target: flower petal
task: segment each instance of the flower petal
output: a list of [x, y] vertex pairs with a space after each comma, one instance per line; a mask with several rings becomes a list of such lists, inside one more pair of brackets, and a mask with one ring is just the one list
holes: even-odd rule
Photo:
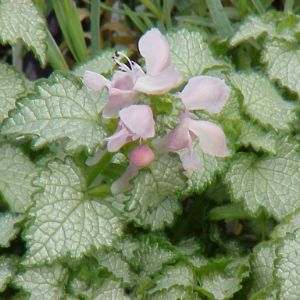
[[107, 143], [107, 150], [110, 152], [115, 152], [119, 150], [128, 140], [131, 136], [131, 133], [125, 128], [121, 126], [119, 126], [119, 127], [113, 135], [107, 138], [106, 137]]
[[155, 76], [146, 75], [144, 76], [139, 77], [136, 81], [133, 89], [137, 91], [142, 93], [156, 95], [163, 94], [176, 87], [181, 83], [183, 79], [181, 74], [175, 70], [170, 67], [168, 67], [162, 72]]
[[122, 109], [119, 113], [120, 119], [129, 130], [135, 135], [136, 135], [135, 139], [140, 138], [146, 139], [149, 138], [154, 137], [155, 133], [154, 123], [152, 111], [149, 105], [132, 105]]
[[111, 188], [112, 195], [113, 194], [119, 194], [124, 192], [132, 187], [132, 185], [128, 182], [134, 177], [138, 174], [138, 172], [139, 168], [136, 166], [132, 164], [131, 163], [125, 172], [124, 172], [122, 176], [112, 183]]
[[191, 153], [185, 152], [187, 153], [180, 154], [180, 158], [182, 162], [183, 166], [184, 169], [189, 172], [192, 171], [199, 170], [201, 165], [201, 163], [199, 155], [194, 151]]
[[226, 137], [223, 131], [223, 129], [214, 123], [207, 121], [202, 121], [189, 119], [189, 129], [199, 138], [199, 142], [201, 147], [204, 152], [215, 156], [224, 157], [230, 155], [226, 144]]
[[144, 57], [146, 65], [147, 73], [149, 75], [155, 76], [159, 73], [164, 69], [170, 65], [170, 48], [167, 41], [157, 28], [153, 28], [145, 33], [140, 39], [138, 45], [139, 50], [141, 55]]
[[192, 77], [179, 95], [187, 110], [205, 110], [211, 113], [217, 113], [221, 111], [225, 104], [229, 96], [230, 91], [229, 87], [225, 84], [224, 80], [215, 77], [207, 76], [195, 76], [197, 77]]
[[82, 80], [86, 87], [91, 90], [96, 91], [100, 91], [105, 86], [109, 86], [110, 84], [110, 82], [103, 76], [95, 72], [89, 71], [85, 71], [84, 75]]
[[169, 132], [168, 135], [160, 139], [155, 139], [153, 142], [156, 149], [161, 152], [172, 152], [187, 148], [191, 153], [192, 149], [192, 138], [188, 127], [189, 123], [184, 119], [182, 119], [179, 125], [177, 125], [175, 129]]
[[107, 119], [118, 115], [119, 110], [135, 102], [137, 98], [138, 94], [134, 91], [130, 90], [122, 90], [114, 88], [111, 88], [109, 92], [109, 99], [106, 105], [104, 106], [103, 111], [103, 117]]
[[127, 72], [116, 71], [113, 76], [112, 81], [112, 88], [115, 88], [121, 90], [130, 90], [132, 89], [134, 85], [133, 80], [131, 74], [130, 74]]

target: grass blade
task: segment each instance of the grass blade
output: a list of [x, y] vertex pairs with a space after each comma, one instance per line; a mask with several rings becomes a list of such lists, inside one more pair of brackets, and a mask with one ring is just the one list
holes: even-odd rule
[[56, 16], [64, 37], [69, 48], [72, 54], [77, 62], [82, 62], [88, 58], [87, 48], [85, 42], [83, 30], [81, 24], [77, 10], [76, 6], [72, 0], [53, 0], [52, 3]]
[[47, 31], [48, 36], [47, 37], [47, 58], [48, 62], [53, 69], [56, 70], [65, 70], [65, 71], [69, 69], [67, 64], [58, 46], [49, 31]]
[[217, 31], [220, 37], [225, 39], [233, 33], [233, 29], [232, 28], [229, 20], [227, 17], [221, 2], [220, 0], [206, 0], [206, 3], [213, 21], [215, 25]]
[[91, 38], [92, 36], [91, 44], [92, 54], [94, 55], [98, 52], [100, 45], [100, 0], [91, 0]]
[[141, 20], [138, 15], [138, 14], [133, 11], [125, 4], [123, 4], [123, 7], [127, 15], [135, 25], [139, 28], [141, 32], [143, 32], [147, 31], [148, 28], [147, 27]]
[[252, 0], [252, 2], [255, 8], [260, 15], [264, 14], [265, 13], [265, 9], [263, 5], [260, 0]]

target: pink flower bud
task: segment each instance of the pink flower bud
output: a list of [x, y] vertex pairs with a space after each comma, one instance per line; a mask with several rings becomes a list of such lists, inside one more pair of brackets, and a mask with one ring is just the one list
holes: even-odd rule
[[130, 162], [139, 168], [147, 167], [147, 166], [151, 164], [151, 163], [154, 159], [154, 153], [150, 147], [146, 145], [143, 145], [136, 148], [132, 151], [128, 155]]
[[143, 146], [139, 146], [129, 153], [129, 159], [130, 163], [127, 169], [120, 178], [119, 178], [114, 182], [113, 183], [111, 187], [111, 190], [113, 194], [119, 194], [133, 187], [130, 183], [130, 180], [135, 177], [138, 173], [140, 168], [143, 168], [148, 166], [151, 164], [155, 157], [154, 153], [150, 147], [146, 145], [141, 145]]

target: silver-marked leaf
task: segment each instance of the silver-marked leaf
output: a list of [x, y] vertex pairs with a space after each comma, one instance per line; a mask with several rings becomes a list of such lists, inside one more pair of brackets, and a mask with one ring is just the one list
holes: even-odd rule
[[232, 260], [223, 258], [223, 259], [215, 260], [200, 268], [199, 272], [200, 276], [199, 281], [199, 285], [202, 292], [205, 295], [210, 299], [215, 299], [219, 300], [226, 299], [231, 299], [235, 293], [241, 289], [242, 287], [241, 283], [243, 279], [249, 276], [249, 265], [248, 258], [241, 258]]
[[270, 241], [261, 243], [255, 248], [251, 257], [250, 263], [251, 267], [251, 273], [252, 283], [251, 294], [258, 291], [263, 289], [267, 286], [271, 285], [273, 282], [274, 260], [276, 256], [275, 255], [275, 247], [276, 245], [274, 241]]
[[300, 230], [298, 229], [292, 234], [287, 235], [282, 241], [279, 245], [276, 251], [277, 258], [275, 261], [275, 269], [274, 273], [276, 278], [276, 281], [279, 291], [277, 295], [278, 299], [282, 299], [297, 300], [300, 298], [300, 260], [299, 256], [300, 248]]
[[0, 3], [0, 41], [14, 45], [20, 40], [29, 48], [33, 50], [43, 65], [46, 63], [46, 41], [47, 37], [46, 28], [46, 23], [31, 0], [2, 0]]
[[0, 293], [4, 291], [5, 290], [7, 285], [10, 281], [12, 278], [14, 274], [14, 270], [11, 263], [12, 263], [11, 259], [3, 256], [1, 256], [0, 259]]
[[88, 92], [86, 88], [79, 83], [77, 78], [71, 75], [65, 76], [59, 73], [51, 75], [51, 79], [42, 82], [37, 85], [37, 93], [29, 98], [25, 98], [17, 103], [17, 107], [3, 125], [2, 133], [15, 136], [30, 135], [34, 137], [33, 148], [39, 148], [52, 141], [67, 137], [69, 141], [66, 146], [67, 150], [73, 151], [85, 146], [90, 153], [98, 146], [104, 143], [105, 132], [101, 124], [99, 114], [101, 110], [99, 103], [101, 103], [101, 98], [106, 96], [105, 90], [98, 98], [93, 94]]
[[254, 16], [249, 16], [240, 27], [238, 30], [231, 39], [230, 42], [230, 46], [235, 46], [252, 38], [255, 39], [259, 38], [262, 34], [268, 34], [270, 35], [275, 34], [275, 28], [274, 24], [264, 22], [260, 17]]
[[206, 154], [202, 151], [198, 143], [194, 146], [194, 150], [199, 154], [201, 162], [201, 169], [191, 172], [187, 174], [188, 182], [187, 180], [188, 186], [184, 193], [184, 194], [199, 193], [203, 192], [203, 191], [215, 178], [217, 174], [222, 172], [227, 164], [222, 159]]
[[300, 228], [300, 209], [297, 209], [297, 210], [284, 218], [274, 229], [271, 234], [271, 236], [273, 239], [277, 239], [284, 238], [287, 234], [288, 233], [292, 233], [296, 230]]
[[174, 286], [187, 287], [193, 287], [195, 283], [195, 279], [194, 277], [193, 270], [189, 267], [188, 266], [181, 263], [179, 263], [173, 266], [169, 266], [164, 268], [161, 275], [156, 279], [156, 285], [149, 292], [149, 294], [153, 294], [159, 291], [165, 290], [170, 288]]
[[55, 265], [51, 266], [46, 266], [36, 267], [28, 270], [23, 273], [17, 275], [13, 282], [18, 286], [23, 289], [30, 294], [29, 300], [47, 300], [62, 299], [65, 295], [64, 288], [67, 278], [67, 270], [59, 265]]
[[164, 240], [153, 236], [144, 236], [140, 241], [139, 246], [134, 252], [134, 256], [132, 260], [132, 264], [134, 264], [139, 269], [142, 276], [149, 276], [153, 275], [158, 272], [162, 269], [164, 265], [169, 264], [175, 261], [178, 256], [175, 249], [168, 243]]
[[130, 298], [126, 295], [124, 290], [121, 286], [121, 283], [116, 281], [110, 280], [106, 280], [100, 288], [96, 290], [91, 293], [91, 300], [130, 300]]
[[31, 197], [33, 193], [38, 189], [33, 187], [31, 183], [34, 177], [36, 177], [38, 173], [38, 170], [35, 166], [23, 152], [19, 149], [11, 146], [7, 144], [2, 144], [0, 147], [0, 191], [3, 196], [4, 200], [8, 203], [12, 212], [18, 212], [22, 213], [32, 204]]
[[236, 88], [240, 90], [243, 96], [243, 106], [246, 113], [253, 119], [264, 125], [269, 125], [278, 130], [288, 130], [290, 127], [290, 123], [295, 120], [295, 115], [293, 111], [296, 107], [293, 103], [285, 101], [267, 78], [262, 75], [255, 73], [236, 73], [230, 77], [232, 82]]
[[252, 296], [248, 299], [251, 300], [277, 300], [276, 295], [278, 291], [277, 290], [278, 287], [275, 283], [274, 285], [270, 285], [265, 287], [257, 292], [251, 295]]
[[99, 264], [100, 265], [105, 268], [110, 272], [118, 279], [122, 279], [124, 283], [129, 284], [131, 284], [134, 280], [134, 275], [130, 268], [129, 264], [126, 261], [122, 256], [121, 253], [114, 251], [103, 251], [101, 252], [96, 254], [95, 256]]
[[276, 149], [277, 143], [276, 134], [272, 131], [271, 130], [267, 131], [258, 125], [252, 122], [248, 121], [242, 121], [241, 124], [241, 128], [240, 139], [238, 140], [238, 144], [246, 147], [250, 145], [257, 151], [264, 151], [271, 154], [276, 154]]
[[170, 45], [171, 51], [171, 59], [172, 65], [177, 71], [181, 72], [185, 79], [198, 75], [202, 74], [204, 71], [214, 67], [224, 66], [226, 63], [219, 61], [213, 57], [212, 53], [200, 32], [192, 31], [191, 32], [185, 29], [181, 30], [167, 35], [167, 39]]
[[0, 213], [0, 247], [9, 247], [10, 245], [10, 241], [14, 239], [18, 233], [19, 229], [13, 226], [22, 221], [24, 217], [21, 215], [14, 215], [10, 213]]
[[182, 192], [186, 185], [185, 177], [182, 174], [182, 163], [177, 155], [164, 155], [150, 165], [149, 170], [143, 170], [133, 181], [134, 184], [132, 189], [128, 194], [127, 206], [128, 216], [140, 225], [149, 226], [154, 230], [163, 228], [166, 225], [170, 225], [174, 220], [174, 214], [180, 210], [180, 206], [178, 197], [180, 192]]
[[86, 194], [86, 184], [79, 169], [69, 158], [65, 163], [58, 161], [53, 161], [48, 164], [48, 170], [43, 171], [40, 176], [33, 182], [44, 190], [38, 193], [34, 197], [36, 204], [29, 212], [33, 219], [26, 233], [26, 238], [28, 245], [28, 251], [25, 264], [35, 264], [47, 261], [51, 262], [57, 258], [63, 257], [68, 254], [72, 257], [77, 258], [81, 256], [93, 246], [99, 248], [104, 245], [110, 246], [115, 238], [121, 234], [122, 225], [119, 219], [107, 205], [105, 201], [95, 200]]
[[201, 299], [197, 293], [193, 291], [193, 288], [189, 287], [172, 286], [171, 288], [162, 290], [157, 292], [153, 294], [151, 294], [151, 300], [175, 300], [173, 299], [180, 300], [199, 300]]
[[116, 65], [115, 61], [113, 59], [113, 55], [114, 57], [115, 50], [109, 49], [105, 49], [107, 50], [104, 50], [98, 55], [92, 59], [87, 62], [76, 67], [73, 71], [74, 74], [78, 76], [83, 76], [84, 72], [88, 70], [88, 71], [92, 71], [97, 73], [100, 74], [104, 74], [112, 72]]
[[300, 49], [295, 47], [293, 44], [280, 40], [275, 39], [267, 42], [263, 54], [263, 60], [267, 65], [267, 70], [269, 77], [273, 80], [278, 80], [281, 84], [297, 94], [300, 100]]
[[296, 210], [300, 205], [299, 199], [300, 195], [300, 154], [297, 150], [298, 146], [297, 144], [286, 139], [279, 141], [280, 146], [278, 147], [276, 156], [266, 157], [258, 159], [256, 156], [248, 154], [241, 155], [233, 161], [226, 176], [226, 180], [231, 189], [233, 197], [233, 201], [242, 202], [249, 211], [254, 214], [258, 213], [259, 207], [264, 207], [266, 211], [279, 220]]
[[8, 112], [15, 107], [15, 102], [16, 98], [24, 93], [26, 89], [25, 79], [22, 74], [16, 71], [15, 69], [8, 65], [0, 62], [0, 122], [8, 116]]

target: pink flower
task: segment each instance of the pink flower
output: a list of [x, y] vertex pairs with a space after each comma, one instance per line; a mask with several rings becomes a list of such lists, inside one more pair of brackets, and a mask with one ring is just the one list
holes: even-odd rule
[[107, 87], [109, 92], [109, 100], [105, 106], [103, 110], [103, 118], [110, 118], [116, 116], [118, 112], [121, 108], [129, 105], [135, 102], [137, 98], [138, 94], [133, 88], [137, 77], [141, 76], [145, 73], [137, 65], [132, 63], [126, 55], [121, 54], [126, 57], [131, 64], [131, 68], [130, 68], [124, 64], [122, 71], [116, 71], [113, 76], [111, 81], [108, 80], [103, 76], [97, 73], [89, 71], [85, 71], [83, 78], [83, 83], [91, 90], [95, 91], [99, 91], [105, 87]]
[[[104, 108], [103, 113], [104, 118], [109, 118], [117, 115], [118, 110], [135, 102], [139, 92], [154, 95], [163, 94], [176, 87], [182, 82], [182, 75], [171, 67], [171, 54], [169, 46], [166, 40], [158, 30], [154, 28], [146, 32], [140, 39], [138, 45], [139, 50], [145, 61], [147, 72], [145, 73], [139, 65], [129, 59], [126, 55], [121, 52], [116, 52], [115, 60], [119, 67], [119, 70], [115, 72], [111, 82], [101, 75], [90, 71], [86, 71], [83, 77], [83, 82], [90, 90], [99, 91], [106, 86], [109, 91], [109, 100]], [[118, 57], [124, 57], [129, 65], [120, 62]]]
[[157, 147], [166, 152], [175, 152], [184, 149], [189, 150], [185, 153], [180, 155], [184, 169], [188, 171], [192, 170], [196, 170], [200, 168], [200, 158], [193, 148], [193, 141], [198, 140], [201, 148], [205, 153], [216, 156], [223, 157], [228, 156], [229, 152], [226, 143], [226, 138], [222, 128], [212, 122], [206, 121], [196, 120], [191, 113], [185, 113], [181, 115], [181, 120], [178, 126], [165, 137], [159, 141], [158, 140]]
[[106, 139], [108, 141], [107, 148], [109, 152], [114, 152], [119, 150], [122, 146], [128, 142], [133, 141], [140, 139], [146, 139], [154, 137], [155, 133], [153, 116], [151, 108], [147, 105], [132, 105], [122, 109], [119, 113], [120, 120], [118, 127], [116, 131], [113, 135]]
[[228, 99], [230, 91], [229, 87], [225, 84], [224, 80], [215, 77], [207, 76], [197, 76], [191, 78], [186, 85], [182, 91], [178, 96], [182, 101], [185, 106], [187, 111], [198, 110], [204, 110], [210, 113], [217, 113], [221, 111], [225, 104]]
[[141, 145], [143, 146], [139, 146], [129, 153], [128, 158], [129, 156], [129, 162], [130, 162], [129, 166], [122, 176], [113, 183], [111, 187], [111, 190], [113, 194], [118, 194], [123, 192], [131, 188], [131, 183], [130, 185], [129, 181], [138, 174], [139, 169], [146, 167], [150, 165], [154, 159], [154, 153], [151, 148], [146, 145]]

